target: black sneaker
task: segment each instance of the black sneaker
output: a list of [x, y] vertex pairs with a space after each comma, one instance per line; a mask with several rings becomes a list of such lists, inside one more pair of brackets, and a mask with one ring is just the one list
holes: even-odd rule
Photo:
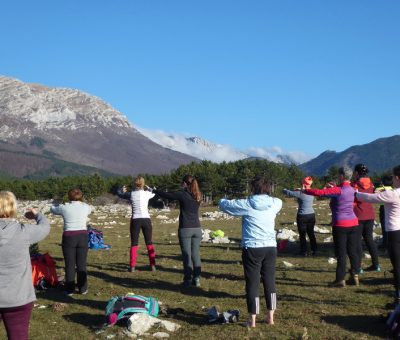
[[342, 288], [346, 287], [346, 283], [345, 280], [336, 281], [336, 280], [328, 284], [329, 287], [334, 288]]
[[364, 269], [364, 271], [369, 272], [373, 271], [377, 272], [381, 272], [381, 269], [379, 265], [377, 266], [372, 265]]
[[352, 285], [359, 286], [359, 278], [358, 274], [353, 274], [355, 275], [351, 275], [351, 276], [346, 282], [346, 284]]

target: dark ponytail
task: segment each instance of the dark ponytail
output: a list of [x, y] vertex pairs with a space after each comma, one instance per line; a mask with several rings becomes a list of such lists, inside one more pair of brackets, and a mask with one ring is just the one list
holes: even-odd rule
[[200, 202], [201, 200], [201, 193], [199, 188], [198, 183], [195, 177], [191, 175], [185, 175], [183, 179], [183, 182], [186, 184], [188, 192], [189, 192], [196, 201]]

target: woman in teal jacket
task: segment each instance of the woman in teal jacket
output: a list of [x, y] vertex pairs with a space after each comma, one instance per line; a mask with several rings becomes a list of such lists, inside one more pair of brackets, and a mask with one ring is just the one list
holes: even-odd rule
[[251, 181], [252, 195], [245, 199], [230, 200], [222, 199], [218, 207], [223, 211], [234, 216], [242, 216], [242, 259], [244, 270], [246, 285], [246, 298], [248, 310], [250, 317], [248, 324], [251, 328], [256, 326], [256, 315], [259, 314], [259, 285], [261, 276], [263, 283], [266, 302], [268, 311], [265, 321], [269, 324], [274, 324], [274, 313], [276, 306], [275, 269], [277, 252], [276, 250], [275, 217], [282, 207], [282, 201], [277, 198], [269, 197], [271, 184], [262, 177], [256, 177]]

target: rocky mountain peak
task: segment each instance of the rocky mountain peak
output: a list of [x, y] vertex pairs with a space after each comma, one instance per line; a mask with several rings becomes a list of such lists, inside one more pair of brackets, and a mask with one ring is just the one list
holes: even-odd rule
[[99, 98], [78, 90], [65, 88], [52, 88], [36, 84], [25, 83], [16, 79], [3, 76], [0, 76], [0, 117], [3, 123], [0, 129], [0, 138], [7, 139], [18, 136], [10, 134], [13, 130], [10, 124], [19, 125], [25, 125], [29, 123], [31, 129], [42, 131], [46, 131], [56, 129], [76, 130], [82, 128], [113, 128], [123, 133], [125, 129], [133, 129], [126, 117]]

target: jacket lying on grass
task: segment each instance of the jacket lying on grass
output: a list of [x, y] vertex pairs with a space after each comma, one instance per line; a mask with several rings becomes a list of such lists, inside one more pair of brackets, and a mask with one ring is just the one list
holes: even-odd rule
[[259, 195], [253, 195], [245, 199], [240, 199], [232, 200], [222, 199], [219, 204], [219, 208], [223, 211], [234, 216], [242, 216], [242, 248], [276, 247], [275, 220], [277, 213], [282, 209], [282, 200], [263, 194]]

